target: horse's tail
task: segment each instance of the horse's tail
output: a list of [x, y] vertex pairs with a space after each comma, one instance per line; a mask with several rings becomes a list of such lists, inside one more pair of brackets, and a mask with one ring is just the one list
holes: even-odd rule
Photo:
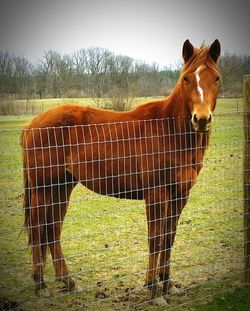
[[31, 206], [31, 186], [29, 181], [28, 170], [28, 164], [27, 166], [28, 161], [27, 156], [28, 158], [28, 154], [27, 152], [28, 148], [28, 144], [27, 131], [23, 128], [21, 135], [20, 143], [21, 145], [22, 150], [23, 170], [23, 176], [24, 196], [23, 206], [24, 210], [24, 230], [26, 231], [28, 238], [28, 245], [30, 245], [32, 241], [31, 240], [31, 227], [32, 229], [31, 216], [32, 211]]
[[25, 228], [28, 235], [28, 239], [29, 245], [31, 242], [31, 234], [30, 229], [31, 225], [30, 220], [31, 222], [31, 205], [30, 207], [31, 199], [30, 187], [29, 183], [28, 176], [26, 169], [24, 167], [24, 173], [23, 171], [24, 179], [24, 202], [23, 206], [24, 210], [24, 228]]
[[30, 229], [31, 225], [30, 220], [31, 222], [31, 193], [29, 180], [28, 176], [27, 165], [27, 158], [26, 147], [27, 143], [25, 130], [23, 130], [21, 134], [21, 139], [20, 143], [22, 148], [23, 164], [23, 176], [24, 196], [24, 200], [23, 204], [24, 212], [24, 229], [26, 230], [28, 237], [28, 242], [30, 245], [31, 241], [31, 234]]
[[[32, 206], [31, 202], [32, 190], [29, 178], [27, 163], [29, 163], [27, 157], [28, 157], [27, 150], [28, 150], [27, 145], [27, 137], [25, 137], [25, 131], [23, 131], [22, 134], [21, 139], [21, 143], [23, 150], [23, 164], [24, 196], [24, 201], [23, 205], [24, 211], [24, 227], [26, 232], [28, 236], [28, 245], [32, 245], [32, 228], [34, 225], [32, 219], [32, 214], [35, 210]], [[47, 246], [48, 241], [47, 234], [47, 224], [39, 224], [40, 227], [41, 225], [41, 234], [39, 244], [40, 242], [42, 254], [44, 262], [45, 262], [46, 258]], [[38, 213], [40, 213], [39, 208], [38, 209]], [[47, 210], [46, 208], [46, 212], [47, 214]]]

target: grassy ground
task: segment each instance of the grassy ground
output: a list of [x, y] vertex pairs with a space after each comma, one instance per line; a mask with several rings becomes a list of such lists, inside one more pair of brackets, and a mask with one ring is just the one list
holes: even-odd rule
[[[0, 298], [18, 303], [17, 310], [72, 310], [120, 310], [132, 307], [138, 310], [159, 310], [155, 306], [148, 304], [148, 292], [143, 288], [147, 257], [147, 237], [144, 205], [142, 201], [120, 200], [96, 195], [79, 185], [73, 192], [63, 231], [62, 241], [67, 262], [78, 287], [78, 292], [71, 295], [59, 293], [60, 285], [54, 279], [53, 266], [49, 255], [45, 275], [51, 297], [37, 297], [33, 292], [31, 254], [24, 234], [20, 233], [23, 221], [22, 206], [22, 168], [19, 143], [20, 130], [29, 117], [1, 116], [0, 121], [0, 226]], [[217, 310], [230, 310], [229, 306], [237, 305], [239, 300], [231, 298], [241, 292], [249, 304], [249, 296], [245, 295], [245, 289], [237, 289], [242, 286], [243, 266], [243, 212], [242, 169], [243, 139], [242, 114], [234, 112], [241, 110], [242, 101], [228, 100], [219, 100], [217, 110], [220, 114], [215, 117], [211, 145], [208, 151], [204, 167], [199, 177], [197, 185], [193, 188], [189, 202], [181, 217], [176, 240], [172, 254], [171, 279], [181, 287], [181, 294], [172, 296], [168, 310], [213, 310], [199, 305], [212, 301], [215, 294], [230, 291], [236, 287], [235, 293], [219, 295], [211, 305], [226, 302], [226, 307]], [[234, 308], [231, 310], [247, 310]], [[224, 114], [225, 110], [232, 113]]]
[[206, 305], [197, 307], [197, 310], [202, 311], [224, 311], [228, 310], [235, 311], [249, 311], [250, 303], [250, 286], [248, 285], [243, 286], [245, 287], [236, 288], [232, 291], [223, 294], [217, 295], [213, 298], [213, 301]]

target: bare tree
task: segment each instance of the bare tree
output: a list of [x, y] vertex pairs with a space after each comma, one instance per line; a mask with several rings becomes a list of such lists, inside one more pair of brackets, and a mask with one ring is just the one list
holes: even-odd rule
[[11, 80], [13, 76], [13, 55], [6, 51], [6, 52], [1, 51], [0, 54], [0, 86], [1, 94], [7, 94], [11, 92]]
[[39, 62], [36, 69], [37, 83], [39, 86], [38, 88], [44, 89], [44, 96], [60, 97], [65, 94], [68, 87], [70, 87], [70, 82], [72, 81], [74, 73], [74, 67], [73, 62], [70, 56], [65, 55], [62, 57], [59, 52], [51, 51], [45, 52], [43, 59]]
[[[106, 104], [110, 107], [117, 110], [125, 110], [130, 108], [130, 104], [136, 96], [151, 96], [166, 95], [170, 93], [178, 78], [179, 74], [179, 70], [178, 66], [164, 68], [160, 69], [156, 63], [152, 64], [135, 60], [129, 57], [121, 55], [116, 55], [108, 50], [101, 48], [91, 48], [87, 49], [82, 49], [70, 55], [62, 55], [55, 51], [49, 51], [45, 52], [42, 59], [35, 65], [30, 64], [24, 57], [18, 56], [6, 51], [0, 51], [0, 96], [15, 96], [21, 98], [39, 97], [86, 96], [91, 97], [97, 106], [100, 107], [102, 98], [106, 98]], [[222, 93], [226, 96], [240, 96], [242, 92], [242, 76], [245, 74], [250, 74], [250, 55], [241, 56], [225, 53], [220, 59], [220, 64], [223, 81]]]
[[72, 57], [73, 61], [74, 70], [75, 76], [75, 92], [79, 91], [79, 94], [82, 96], [87, 95], [88, 82], [87, 75], [88, 68], [87, 59], [87, 54], [85, 49], [81, 49], [74, 53]]
[[112, 61], [113, 55], [110, 51], [100, 48], [91, 48], [86, 50], [86, 60], [88, 79], [88, 93], [93, 99], [98, 108], [99, 107], [101, 98], [105, 97], [106, 92], [107, 94], [107, 89], [109, 85], [109, 78], [110, 66]]
[[15, 55], [8, 52], [4, 52], [0, 51], [0, 90], [1, 94], [18, 94], [22, 96], [29, 92], [30, 86], [31, 75], [31, 71], [32, 65], [24, 58], [19, 56], [15, 56]]

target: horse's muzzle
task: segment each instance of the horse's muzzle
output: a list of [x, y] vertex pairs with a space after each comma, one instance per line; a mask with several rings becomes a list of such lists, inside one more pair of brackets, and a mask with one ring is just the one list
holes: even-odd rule
[[203, 117], [199, 117], [196, 113], [194, 114], [193, 115], [191, 120], [194, 130], [198, 132], [207, 132], [210, 128], [213, 121], [213, 117], [211, 113], [206, 117], [202, 116]]

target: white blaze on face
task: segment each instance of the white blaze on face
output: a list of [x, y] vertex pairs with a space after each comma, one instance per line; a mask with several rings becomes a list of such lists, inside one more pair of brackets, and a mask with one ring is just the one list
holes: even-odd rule
[[204, 93], [202, 87], [200, 85], [200, 76], [201, 66], [197, 68], [195, 72], [196, 79], [197, 83], [197, 87], [202, 103], [204, 99]]

